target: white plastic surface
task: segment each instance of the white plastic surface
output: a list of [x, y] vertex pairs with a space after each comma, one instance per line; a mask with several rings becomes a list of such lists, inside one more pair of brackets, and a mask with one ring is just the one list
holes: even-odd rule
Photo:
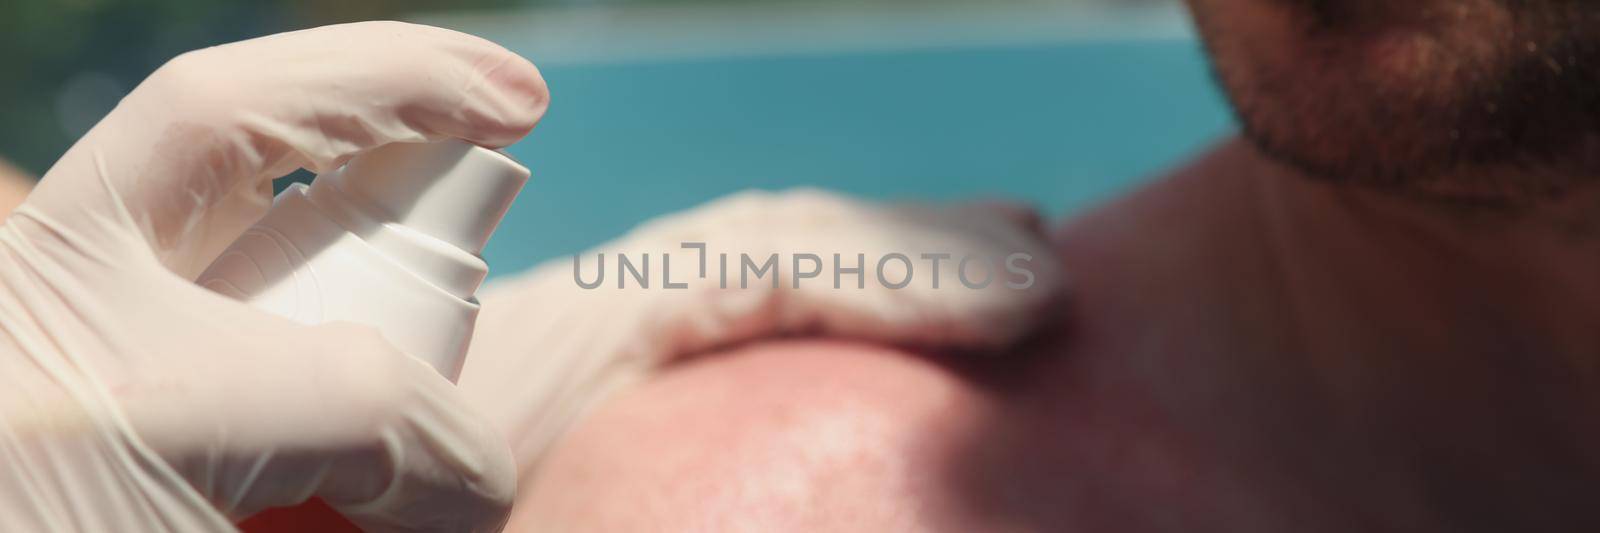
[[479, 253], [529, 177], [529, 171], [504, 154], [455, 140], [421, 144], [393, 144], [375, 149], [352, 161], [346, 166], [319, 179], [335, 186], [359, 204], [370, 207], [373, 215], [382, 222], [398, 224], [447, 242], [471, 254]]
[[391, 343], [428, 363], [453, 382], [459, 376], [479, 308], [472, 295], [486, 276], [487, 266], [476, 256], [528, 177], [528, 171], [502, 154], [456, 140], [424, 144], [397, 144], [379, 148], [351, 161], [346, 167], [317, 178], [311, 186], [295, 185], [279, 195], [266, 216], [237, 240], [196, 280], [202, 286], [308, 325], [342, 320], [375, 326]]

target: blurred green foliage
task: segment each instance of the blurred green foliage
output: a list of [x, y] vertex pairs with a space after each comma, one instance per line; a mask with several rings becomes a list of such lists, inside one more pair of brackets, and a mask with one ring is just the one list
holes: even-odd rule
[[[184, 51], [282, 31], [348, 21], [393, 18], [419, 11], [498, 8], [531, 3], [517, 0], [230, 0], [0, 0], [0, 156], [37, 175], [43, 172], [82, 131], [115, 104], [116, 99], [167, 60]], [[66, 98], [87, 91], [86, 98]], [[87, 118], [63, 121], [63, 116]], [[88, 87], [74, 92], [72, 87]]]

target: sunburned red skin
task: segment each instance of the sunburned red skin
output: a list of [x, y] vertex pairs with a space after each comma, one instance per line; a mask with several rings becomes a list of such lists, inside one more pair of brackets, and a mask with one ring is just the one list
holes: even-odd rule
[[946, 365], [921, 355], [833, 341], [776, 342], [745, 347], [674, 371], [607, 404], [569, 436], [519, 502], [512, 530], [1013, 531], [1583, 531], [1600, 529], [1593, 488], [1600, 483], [1600, 440], [1594, 370], [1600, 342], [1589, 317], [1600, 316], [1600, 249], [1574, 245], [1574, 233], [1549, 231], [1560, 217], [1528, 216], [1512, 220], [1301, 179], [1237, 141], [1149, 188], [1064, 225], [1056, 239], [1075, 286], [1070, 311], [1048, 318], [1044, 338], [990, 363]]

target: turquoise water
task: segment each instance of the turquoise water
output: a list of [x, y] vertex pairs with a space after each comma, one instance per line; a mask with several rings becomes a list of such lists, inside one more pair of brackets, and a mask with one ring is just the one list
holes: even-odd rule
[[[512, 273], [544, 259], [571, 254], [620, 234], [640, 221], [746, 188], [823, 187], [877, 199], [1012, 198], [1033, 203], [1058, 217], [1122, 191], [1177, 163], [1233, 129], [1232, 120], [1210, 80], [1197, 44], [1184, 40], [1069, 43], [1041, 46], [552, 66], [542, 68], [554, 94], [550, 115], [528, 139], [509, 150], [535, 173], [485, 255], [497, 274]], [[537, 50], [516, 50], [537, 60]]]

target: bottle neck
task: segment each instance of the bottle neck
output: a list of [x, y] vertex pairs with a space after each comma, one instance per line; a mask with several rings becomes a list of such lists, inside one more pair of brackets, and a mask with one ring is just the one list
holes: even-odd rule
[[340, 189], [336, 180], [316, 180], [302, 192], [312, 205], [348, 232], [360, 238], [383, 255], [428, 283], [463, 300], [470, 300], [487, 275], [487, 265], [480, 257], [451, 243], [404, 225], [383, 221], [382, 212]]
[[318, 182], [330, 182], [350, 199], [358, 200], [365, 211], [378, 221], [410, 228], [472, 254], [479, 254], [529, 177], [529, 171], [504, 154], [457, 140], [442, 140], [428, 143], [395, 143], [372, 150], [353, 159], [345, 166], [318, 178]]

